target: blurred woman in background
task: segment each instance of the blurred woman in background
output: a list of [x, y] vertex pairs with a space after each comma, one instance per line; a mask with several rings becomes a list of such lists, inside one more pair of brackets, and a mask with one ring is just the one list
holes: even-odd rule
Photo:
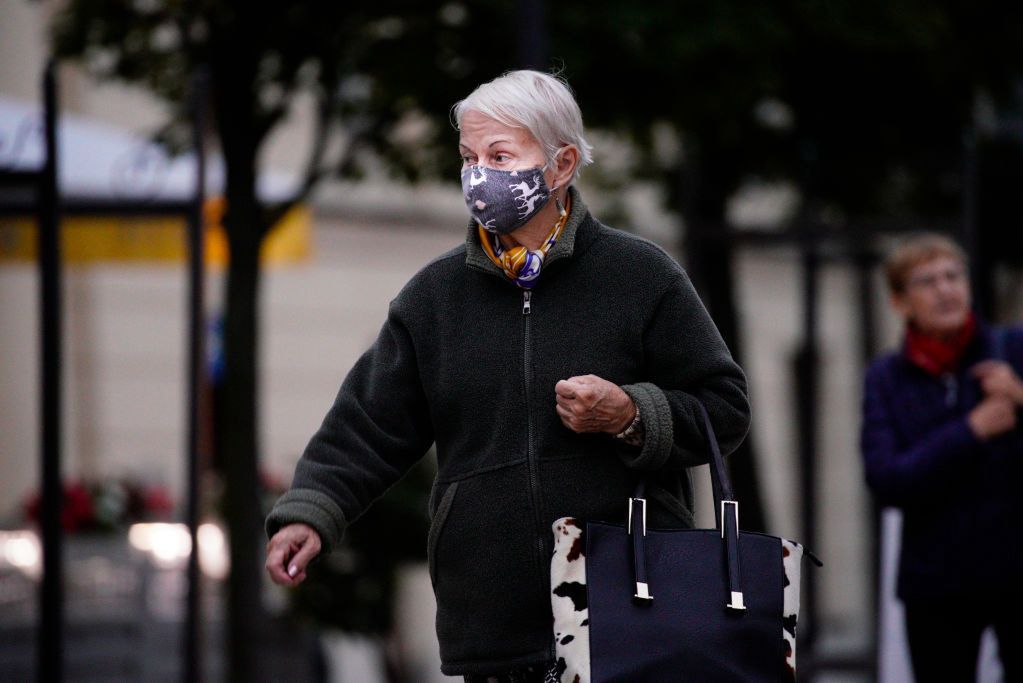
[[981, 634], [986, 627], [994, 626], [1007, 682], [1023, 680], [1023, 645], [1020, 610], [1023, 605], [1023, 437], [1018, 414], [1023, 403], [1023, 329], [990, 327], [973, 314], [966, 256], [952, 240], [931, 233], [909, 238], [889, 255], [886, 268], [892, 304], [906, 325], [902, 349], [877, 359], [866, 372], [862, 450], [868, 484], [881, 505], [900, 508], [904, 515], [897, 592], [905, 607], [906, 633], [917, 682], [974, 682]]

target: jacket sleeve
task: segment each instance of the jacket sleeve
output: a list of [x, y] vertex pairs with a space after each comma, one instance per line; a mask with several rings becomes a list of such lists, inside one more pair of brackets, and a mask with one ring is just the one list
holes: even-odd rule
[[644, 328], [643, 347], [648, 381], [623, 386], [640, 411], [645, 433], [642, 448], [622, 446], [619, 453], [627, 465], [640, 470], [678, 469], [707, 463], [710, 458], [697, 405], [698, 400], [706, 406], [723, 455], [727, 455], [736, 449], [746, 436], [751, 421], [745, 374], [732, 358], [720, 334], [686, 274], [682, 271], [661, 296]]
[[412, 339], [392, 303], [388, 317], [372, 347], [364, 353], [346, 377], [332, 406], [298, 462], [290, 490], [279, 499], [266, 519], [266, 532], [268, 537], [287, 524], [301, 522], [310, 525], [320, 534], [325, 554], [340, 541], [345, 528], [402, 476], [426, 453], [434, 439], [426, 401], [420, 380]]
[[896, 411], [885, 388], [885, 365], [880, 363], [871, 367], [866, 374], [863, 403], [863, 421], [861, 435], [861, 446], [867, 483], [882, 506], [901, 506], [915, 498], [927, 497], [954, 486], [958, 474], [975, 459], [974, 455], [979, 442], [969, 427], [967, 415], [961, 415], [937, 427], [922, 439], [905, 448], [900, 448], [896, 435]]

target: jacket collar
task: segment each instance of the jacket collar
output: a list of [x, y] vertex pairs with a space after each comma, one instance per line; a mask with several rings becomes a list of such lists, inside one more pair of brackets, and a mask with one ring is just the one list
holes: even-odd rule
[[[573, 185], [568, 190], [571, 200], [571, 207], [568, 219], [561, 235], [546, 257], [544, 264], [545, 269], [558, 260], [570, 258], [592, 239], [593, 222], [579, 192]], [[502, 270], [490, 260], [480, 243], [476, 220], [470, 220], [468, 227], [466, 241], [466, 266], [493, 274], [504, 280], [509, 280]]]

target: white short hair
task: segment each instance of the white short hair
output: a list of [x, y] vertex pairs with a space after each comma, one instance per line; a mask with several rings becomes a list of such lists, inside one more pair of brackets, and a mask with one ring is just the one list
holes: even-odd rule
[[562, 79], [553, 75], [532, 70], [519, 70], [509, 72], [476, 88], [468, 97], [456, 103], [452, 109], [454, 126], [459, 129], [465, 112], [476, 111], [511, 127], [524, 128], [540, 143], [548, 163], [553, 162], [555, 153], [567, 145], [573, 145], [579, 152], [579, 161], [570, 182], [574, 181], [582, 167], [592, 163], [592, 147], [584, 138], [581, 112], [567, 83]]

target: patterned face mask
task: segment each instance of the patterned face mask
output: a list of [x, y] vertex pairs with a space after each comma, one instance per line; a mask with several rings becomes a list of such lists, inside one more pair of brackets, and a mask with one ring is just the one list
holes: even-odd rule
[[549, 201], [551, 193], [546, 184], [543, 174], [547, 166], [511, 171], [499, 170], [476, 165], [463, 169], [461, 176], [464, 198], [470, 214], [485, 229], [495, 234], [507, 234], [522, 226], [538, 213]]

